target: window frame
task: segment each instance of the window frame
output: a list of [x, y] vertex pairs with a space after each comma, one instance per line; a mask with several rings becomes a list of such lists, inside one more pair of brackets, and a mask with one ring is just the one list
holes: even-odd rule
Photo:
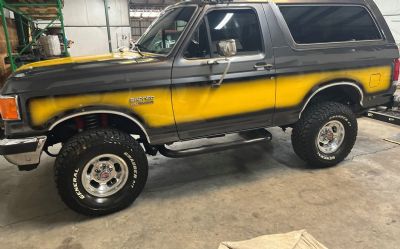
[[[178, 43], [180, 45], [185, 41], [185, 37], [190, 30], [190, 28], [196, 21], [199, 14], [199, 9], [200, 7], [196, 4], [188, 4], [182, 5], [184, 4], [180, 5], [173, 5], [164, 9], [161, 13], [163, 13], [170, 10], [178, 8], [187, 7], [194, 7], [195, 9], [191, 18], [183, 30], [181, 35], [174, 46], [168, 53], [164, 54], [155, 53], [147, 52], [145, 53], [156, 55], [158, 56], [167, 58], [175, 54], [175, 51], [179, 51], [179, 48]], [[154, 19], [150, 25], [151, 26], [148, 26], [146, 30], [140, 37], [136, 42], [137, 43], [146, 35], [159, 18], [163, 17], [160, 14], [160, 16]]]
[[[361, 4], [332, 4], [328, 3], [314, 4], [316, 3], [310, 4], [288, 4], [282, 3], [280, 4], [274, 4], [273, 10], [278, 20], [279, 25], [284, 33], [290, 41], [295, 48], [326, 48], [330, 46], [337, 47], [347, 47], [355, 44], [360, 45], [370, 45], [376, 43], [381, 44], [387, 40], [385, 34], [377, 21], [375, 14], [371, 10], [365, 6]], [[286, 20], [283, 15], [279, 7], [281, 6], [295, 7], [308, 6], [315, 6], [319, 7], [328, 6], [334, 6], [345, 7], [349, 6], [358, 7], [364, 8], [370, 16], [374, 23], [380, 35], [381, 39], [368, 40], [346, 41], [333, 42], [313, 43], [297, 43], [294, 38]]]
[[[261, 55], [265, 58], [266, 52], [266, 47], [265, 42], [264, 35], [259, 14], [256, 8], [252, 6], [228, 6], [230, 7], [222, 6], [211, 6], [210, 8], [206, 9], [204, 13], [200, 16], [198, 21], [192, 31], [188, 35], [188, 37], [183, 45], [183, 49], [181, 53], [181, 57], [186, 60], [190, 61], [201, 60], [207, 60], [217, 58], [224, 58], [221, 56], [213, 56], [211, 36], [210, 28], [208, 18], [208, 14], [213, 11], [220, 10], [250, 10], [254, 12], [256, 16], [258, 23], [261, 41], [261, 46], [262, 50], [258, 53], [241, 55], [236, 55], [231, 58], [247, 58], [245, 57], [251, 58]], [[207, 38], [209, 45], [210, 52], [209, 57], [199, 58], [187, 58], [183, 55], [189, 45], [189, 43], [194, 32], [200, 27], [202, 20], [204, 20], [206, 25], [207, 33]]]
[[[211, 48], [211, 44], [209, 26], [208, 19], [206, 16], [202, 16], [199, 20], [192, 32], [190, 33], [186, 42], [183, 47], [185, 48], [182, 51], [182, 58], [186, 60], [201, 60], [214, 58], [212, 56]], [[198, 58], [194, 57], [195, 58], [189, 58], [184, 55], [190, 44], [191, 39], [194, 34], [194, 33], [199, 28], [203, 21], [206, 27], [207, 42], [209, 47], [209, 51], [208, 56], [202, 58]]]

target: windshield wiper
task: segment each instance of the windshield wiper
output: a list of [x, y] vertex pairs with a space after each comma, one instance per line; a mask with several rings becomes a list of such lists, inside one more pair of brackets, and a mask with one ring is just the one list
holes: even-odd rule
[[144, 46], [140, 44], [135, 44], [135, 47], [133, 49], [137, 51], [140, 55], [143, 55], [143, 52], [145, 52], [153, 54], [161, 54], [156, 51], [152, 50], [151, 50]]
[[144, 57], [144, 55], [141, 50], [141, 46], [142, 48], [144, 47], [140, 44], [135, 44], [134, 48], [132, 49], [134, 49], [138, 52], [140, 56]]

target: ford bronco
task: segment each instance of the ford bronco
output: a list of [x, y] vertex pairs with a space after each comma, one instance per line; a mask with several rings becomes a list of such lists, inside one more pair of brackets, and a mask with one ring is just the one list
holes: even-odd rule
[[[96, 56], [64, 58], [38, 62], [21, 66], [7, 81], [1, 92], [0, 108], [4, 126], [4, 137], [0, 143], [0, 154], [21, 170], [36, 169], [43, 151], [55, 158], [55, 181], [62, 200], [75, 211], [89, 215], [100, 215], [114, 212], [130, 205], [145, 187], [148, 171], [147, 155], [160, 154], [169, 157], [184, 157], [246, 145], [266, 142], [272, 138], [266, 128], [276, 126], [292, 129], [292, 142], [295, 153], [310, 166], [327, 167], [335, 165], [345, 159], [354, 146], [357, 135], [357, 116], [372, 107], [391, 104], [399, 77], [399, 50], [382, 15], [372, 0], [337, 0], [211, 1], [187, 1], [168, 7], [137, 42], [132, 51]], [[193, 148], [173, 149], [172, 143], [203, 138], [214, 138], [233, 133], [238, 133], [238, 140]], [[52, 153], [49, 147], [58, 144], [62, 146], [58, 154]]]

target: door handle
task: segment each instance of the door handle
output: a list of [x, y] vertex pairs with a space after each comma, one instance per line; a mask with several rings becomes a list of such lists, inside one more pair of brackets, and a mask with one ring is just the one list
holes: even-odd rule
[[212, 59], [207, 61], [207, 65], [216, 65], [226, 63], [228, 63], [228, 59], [226, 58], [218, 58], [216, 59]]
[[267, 70], [269, 71], [273, 69], [274, 67], [274, 65], [273, 64], [265, 63], [258, 63], [254, 65], [254, 69], [257, 70]]
[[229, 70], [231, 65], [231, 60], [228, 58], [219, 58], [221, 59], [209, 60], [208, 59], [207, 64], [210, 65], [215, 65], [223, 63], [227, 63], [227, 64], [223, 73], [220, 79], [221, 80], [216, 81], [212, 81], [212, 87], [217, 87], [221, 86], [222, 83], [228, 73]]

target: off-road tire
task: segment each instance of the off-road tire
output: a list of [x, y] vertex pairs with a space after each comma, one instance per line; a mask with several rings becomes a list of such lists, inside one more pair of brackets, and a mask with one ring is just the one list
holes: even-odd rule
[[[142, 148], [134, 138], [127, 134], [117, 130], [109, 129], [98, 129], [83, 132], [73, 137], [64, 144], [55, 163], [55, 180], [60, 197], [67, 206], [79, 213], [86, 215], [94, 216], [103, 215], [115, 212], [125, 208], [132, 204], [144, 188], [147, 179], [148, 171], [148, 164], [146, 156]], [[93, 158], [103, 154], [111, 154], [116, 155], [125, 161], [128, 169], [127, 181], [118, 192], [106, 197], [99, 197], [92, 195], [83, 188], [81, 177], [84, 166]]]
[[[302, 115], [301, 119], [294, 125], [291, 138], [294, 151], [300, 158], [307, 162], [309, 167], [317, 168], [332, 167], [343, 161], [351, 151], [355, 143], [358, 130], [358, 126], [356, 117], [352, 110], [347, 106], [343, 104], [335, 102], [323, 102], [321, 103], [316, 103], [306, 109]], [[336, 152], [329, 154], [324, 154], [318, 147], [316, 140], [319, 132], [322, 127], [330, 121], [334, 120], [339, 121], [344, 126], [345, 132], [344, 141]]]

